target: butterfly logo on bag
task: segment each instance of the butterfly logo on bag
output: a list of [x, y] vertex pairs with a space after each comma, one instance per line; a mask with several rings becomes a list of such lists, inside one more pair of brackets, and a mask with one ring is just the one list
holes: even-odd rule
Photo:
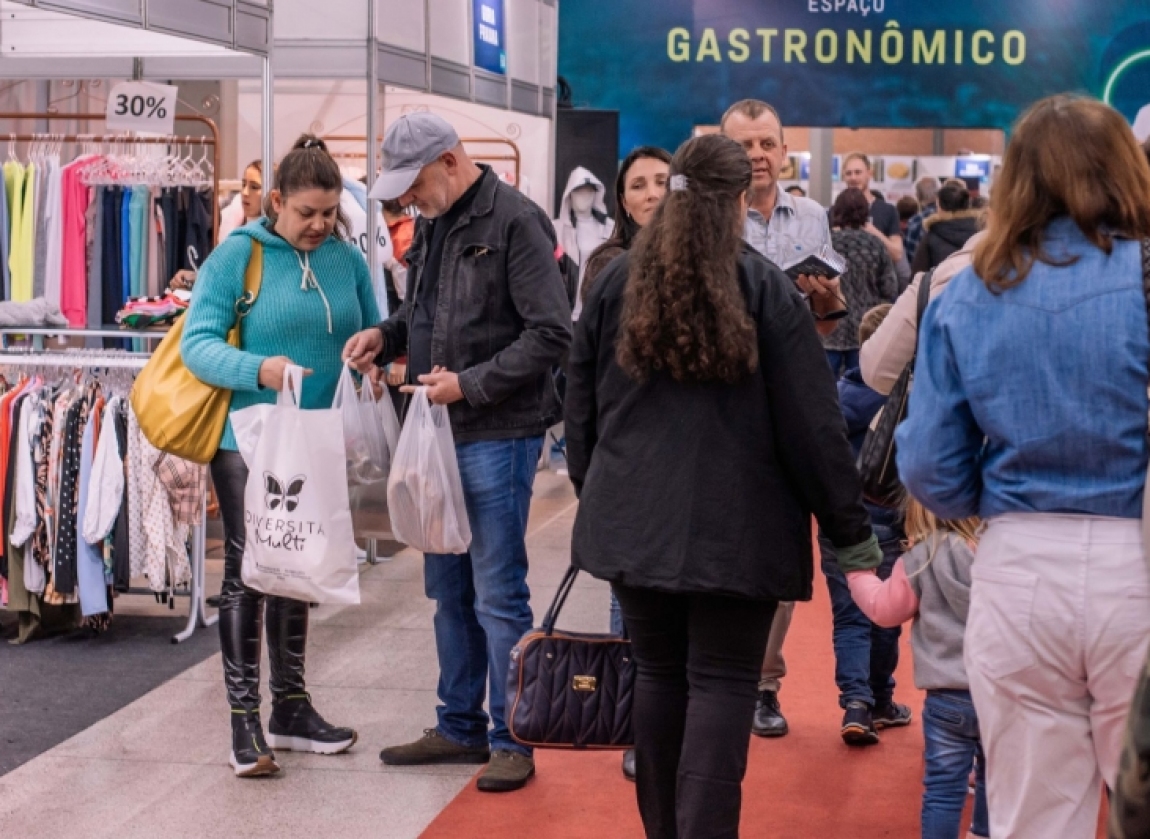
[[307, 479], [306, 475], [297, 475], [285, 482], [269, 471], [265, 471], [263, 476], [264, 502], [266, 514], [261, 515], [250, 509], [245, 509], [245, 521], [249, 537], [259, 544], [277, 550], [284, 550], [297, 553], [306, 550], [310, 536], [326, 536], [322, 521], [303, 520], [294, 515], [299, 508]]
[[305, 476], [299, 475], [294, 477], [287, 483], [286, 488], [283, 482], [271, 472], [264, 472], [265, 486], [265, 506], [270, 511], [276, 511], [282, 508], [288, 512], [294, 512], [299, 503], [299, 497], [306, 480]]

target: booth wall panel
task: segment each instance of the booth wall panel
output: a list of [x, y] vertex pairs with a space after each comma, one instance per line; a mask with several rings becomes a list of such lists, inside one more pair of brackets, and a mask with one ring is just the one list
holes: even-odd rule
[[[209, 62], [202, 59], [191, 60], [179, 57], [169, 58], [160, 57], [144, 58], [143, 63], [143, 74], [145, 79], [162, 80], [211, 80], [238, 79], [258, 77], [262, 71], [263, 59], [257, 56], [227, 55], [212, 58]], [[132, 74], [130, 68], [126, 74]]]
[[537, 43], [540, 32], [539, 16], [541, 7], [537, 0], [506, 0], [507, 30], [508, 74], [511, 78], [520, 80], [533, 84], [538, 84], [540, 80], [540, 50]]
[[406, 50], [386, 44], [379, 44], [378, 49], [378, 75], [380, 81], [420, 90], [426, 89], [428, 84], [427, 59], [423, 54]]
[[544, 88], [542, 92], [542, 99], [541, 114], [550, 118], [555, 110], [555, 96], [553, 88]]
[[365, 32], [367, 24], [368, 0], [323, 0], [322, 4], [298, 2], [279, 2], [274, 11], [275, 39], [355, 40], [366, 42]]
[[471, 99], [471, 77], [470, 70], [467, 66], [459, 65], [433, 57], [431, 64], [431, 92], [462, 99]]
[[470, 16], [469, 0], [429, 0], [430, 50], [432, 56], [467, 66], [471, 65], [471, 35], [468, 23]]
[[195, 37], [226, 45], [233, 44], [234, 34], [232, 30], [232, 4], [203, 0], [148, 0], [148, 28], [156, 30]]
[[267, 54], [271, 38], [272, 23], [269, 12], [256, 9], [247, 10], [237, 7], [236, 18], [235, 47], [260, 54]]
[[539, 83], [545, 86], [553, 86], [557, 77], [557, 11], [553, 5], [545, 2], [538, 7], [539, 15], [538, 45], [539, 55]]
[[481, 70], [476, 70], [474, 79], [475, 87], [475, 100], [480, 103], [487, 104], [502, 108], [506, 108], [508, 104], [508, 96], [507, 79]]
[[107, 58], [58, 57], [42, 58], [29, 57], [15, 58], [0, 58], [0, 79], [30, 79], [47, 80], [65, 78], [131, 78], [133, 71], [133, 61], [131, 57]]
[[[377, 0], [376, 29], [377, 41], [423, 54], [426, 50], [426, 18], [423, 0]], [[277, 8], [276, 15], [278, 20], [279, 12]]]
[[294, 40], [286, 41], [277, 39], [272, 57], [274, 75], [278, 78], [364, 78], [367, 71], [367, 52], [362, 45], [351, 46], [346, 42], [304, 41]]
[[536, 115], [539, 111], [539, 90], [538, 86], [515, 80], [511, 82], [511, 106], [513, 110]]
[[40, 8], [81, 14], [85, 16], [143, 25], [142, 9], [144, 0], [42, 0], [37, 4]]

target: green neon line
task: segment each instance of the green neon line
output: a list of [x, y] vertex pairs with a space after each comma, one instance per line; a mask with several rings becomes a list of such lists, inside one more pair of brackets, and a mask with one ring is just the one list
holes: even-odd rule
[[1150, 58], [1150, 49], [1145, 49], [1129, 56], [1120, 63], [1111, 74], [1105, 86], [1102, 99], [1107, 104], [1111, 104], [1111, 96], [1115, 85], [1120, 75], [1133, 64], [1144, 59]]

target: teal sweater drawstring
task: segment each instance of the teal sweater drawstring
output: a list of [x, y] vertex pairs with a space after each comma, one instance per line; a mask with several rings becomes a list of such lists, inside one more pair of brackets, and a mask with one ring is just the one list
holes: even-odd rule
[[302, 273], [301, 290], [306, 291], [312, 289], [317, 290], [325, 306], [327, 318], [327, 328], [328, 334], [332, 334], [333, 330], [332, 312], [329, 302], [315, 274], [310, 265], [310, 254], [306, 252], [301, 256], [299, 251], [295, 251]]

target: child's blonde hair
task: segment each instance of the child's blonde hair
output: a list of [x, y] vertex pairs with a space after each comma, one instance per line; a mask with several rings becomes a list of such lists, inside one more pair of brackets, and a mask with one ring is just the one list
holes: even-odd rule
[[952, 533], [964, 539], [973, 547], [978, 543], [982, 520], [977, 516], [956, 520], [941, 520], [928, 510], [919, 502], [908, 495], [905, 512], [905, 531], [908, 545], [912, 546], [946, 533]]

